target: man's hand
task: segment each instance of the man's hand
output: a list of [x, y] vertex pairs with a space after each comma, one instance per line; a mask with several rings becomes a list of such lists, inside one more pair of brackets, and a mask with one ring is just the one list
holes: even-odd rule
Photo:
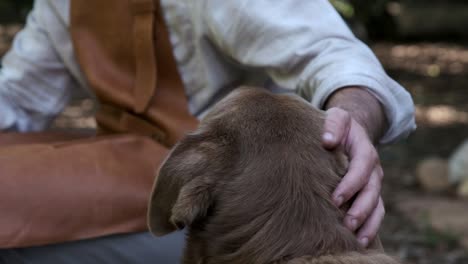
[[327, 111], [323, 137], [323, 144], [325, 148], [332, 149], [339, 147], [343, 148], [350, 162], [347, 172], [333, 194], [334, 201], [338, 207], [355, 196], [355, 199], [345, 218], [345, 225], [351, 230], [356, 232], [359, 241], [365, 248], [375, 238], [385, 213], [383, 202], [380, 193], [383, 174], [378, 155], [373, 143], [378, 141], [386, 126], [386, 120], [382, 108], [376, 98], [364, 89], [360, 88], [344, 88], [336, 92], [331, 96], [326, 105]]

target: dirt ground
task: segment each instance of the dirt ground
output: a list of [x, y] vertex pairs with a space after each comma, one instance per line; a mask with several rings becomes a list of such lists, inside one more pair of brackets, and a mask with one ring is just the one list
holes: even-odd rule
[[[381, 60], [388, 73], [407, 88], [415, 100], [418, 128], [408, 139], [393, 145], [381, 148], [380, 153], [386, 176], [384, 182], [383, 196], [386, 203], [387, 214], [381, 229], [381, 237], [384, 245], [389, 253], [399, 256], [408, 264], [468, 263], [468, 253], [460, 244], [456, 234], [437, 232], [422, 220], [418, 223], [409, 220], [409, 217], [401, 212], [398, 205], [404, 197], [425, 197], [429, 196], [418, 185], [414, 175], [415, 166], [423, 158], [436, 155], [446, 159], [460, 143], [468, 137], [468, 66], [468, 45], [448, 43], [375, 43], [370, 46]], [[93, 102], [83, 98], [84, 93], [77, 93], [76, 99], [71, 104], [55, 121], [53, 127], [57, 129], [78, 128], [91, 128], [95, 126], [95, 120], [90, 116], [93, 110]], [[12, 37], [21, 26], [13, 26], [0, 26], [0, 56], [9, 48]], [[451, 197], [451, 193], [441, 195]]]
[[457, 235], [449, 232], [437, 232], [423, 219], [415, 223], [410, 221], [408, 215], [403, 214], [399, 209], [402, 199], [424, 199], [428, 198], [434, 201], [447, 198], [458, 200], [452, 193], [433, 195], [424, 192], [419, 186], [415, 176], [415, 167], [422, 159], [432, 156], [447, 158], [462, 141], [468, 138], [468, 52], [468, 45], [464, 44], [436, 43], [377, 43], [371, 46], [384, 65], [389, 74], [402, 84], [412, 94], [416, 107], [417, 129], [408, 139], [393, 145], [381, 148], [380, 154], [385, 173], [384, 187], [383, 192], [386, 203], [387, 214], [381, 230], [381, 235], [384, 245], [388, 251], [401, 257], [407, 263], [423, 264], [430, 263], [468, 263], [468, 254], [460, 244]]

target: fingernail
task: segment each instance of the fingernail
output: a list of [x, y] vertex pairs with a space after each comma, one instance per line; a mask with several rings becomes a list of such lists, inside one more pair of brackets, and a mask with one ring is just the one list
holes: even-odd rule
[[323, 135], [323, 139], [324, 141], [333, 142], [334, 138], [333, 134], [329, 133], [331, 132], [327, 132]]
[[342, 205], [343, 201], [344, 200], [342, 196], [338, 196], [334, 198], [334, 202], [337, 207], [340, 207]]
[[369, 240], [367, 237], [363, 237], [359, 239], [359, 242], [361, 245], [362, 246], [365, 248], [368, 246]]
[[358, 226], [357, 225], [357, 220], [356, 218], [352, 218], [348, 216], [347, 218], [346, 216], [345, 222], [348, 224], [346, 224], [351, 231], [355, 231], [356, 230]]

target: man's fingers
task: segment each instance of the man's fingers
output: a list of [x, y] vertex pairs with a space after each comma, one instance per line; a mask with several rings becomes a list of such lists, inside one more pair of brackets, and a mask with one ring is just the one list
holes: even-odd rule
[[351, 118], [348, 112], [338, 108], [330, 108], [326, 113], [326, 118], [324, 126], [324, 132], [322, 136], [323, 145], [325, 148], [332, 149], [336, 147], [340, 144], [347, 134], [350, 126]]
[[381, 196], [377, 205], [377, 206], [364, 224], [360, 229], [357, 234], [358, 241], [360, 242], [363, 247], [367, 247], [369, 245], [369, 241], [372, 241], [376, 236], [381, 223], [383, 219], [385, 214], [385, 210], [383, 202]]
[[373, 171], [370, 177], [369, 181], [363, 189], [359, 193], [351, 208], [348, 211], [344, 221], [345, 225], [351, 230], [354, 231], [361, 226], [364, 222], [371, 214], [376, 207], [378, 203], [381, 187], [381, 181], [383, 177], [382, 168], [379, 166], [373, 169]]
[[378, 156], [376, 151], [370, 143], [364, 143], [357, 147], [358, 143], [354, 143], [352, 148], [356, 148], [352, 150], [350, 162], [349, 166], [348, 171], [336, 189], [333, 195], [334, 200], [337, 206], [341, 206], [341, 204], [347, 201], [352, 197], [365, 186], [368, 182], [371, 174], [375, 165], [378, 161]]
[[347, 201], [356, 196], [356, 198], [347, 214], [345, 218], [345, 225], [350, 229], [354, 231], [359, 230], [358, 238], [363, 246], [367, 247], [369, 242], [374, 239], [384, 215], [383, 203], [380, 197], [381, 182], [383, 177], [383, 173], [379, 162], [379, 158], [376, 150], [363, 127], [350, 117], [349, 112], [336, 108], [332, 108], [327, 111], [322, 142], [325, 148], [332, 149], [342, 147], [348, 157], [349, 161], [348, 171], [335, 190], [333, 194], [333, 198], [336, 205], [340, 206]]

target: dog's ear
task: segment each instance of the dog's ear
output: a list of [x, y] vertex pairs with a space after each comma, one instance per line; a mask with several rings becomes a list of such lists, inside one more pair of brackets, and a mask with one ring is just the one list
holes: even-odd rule
[[179, 229], [181, 229], [193, 223], [196, 219], [200, 219], [206, 216], [209, 208], [211, 206], [213, 199], [213, 193], [215, 177], [212, 177], [208, 175], [197, 177], [192, 180], [183, 186], [173, 207], [170, 222]]
[[180, 229], [189, 224], [198, 217], [204, 216], [211, 202], [211, 187], [215, 179], [214, 174], [219, 173], [222, 162], [219, 157], [222, 146], [208, 137], [198, 134], [188, 136], [175, 146], [160, 168], [154, 185], [149, 204], [148, 215], [148, 222], [150, 230], [153, 234], [160, 236], [174, 231]]

